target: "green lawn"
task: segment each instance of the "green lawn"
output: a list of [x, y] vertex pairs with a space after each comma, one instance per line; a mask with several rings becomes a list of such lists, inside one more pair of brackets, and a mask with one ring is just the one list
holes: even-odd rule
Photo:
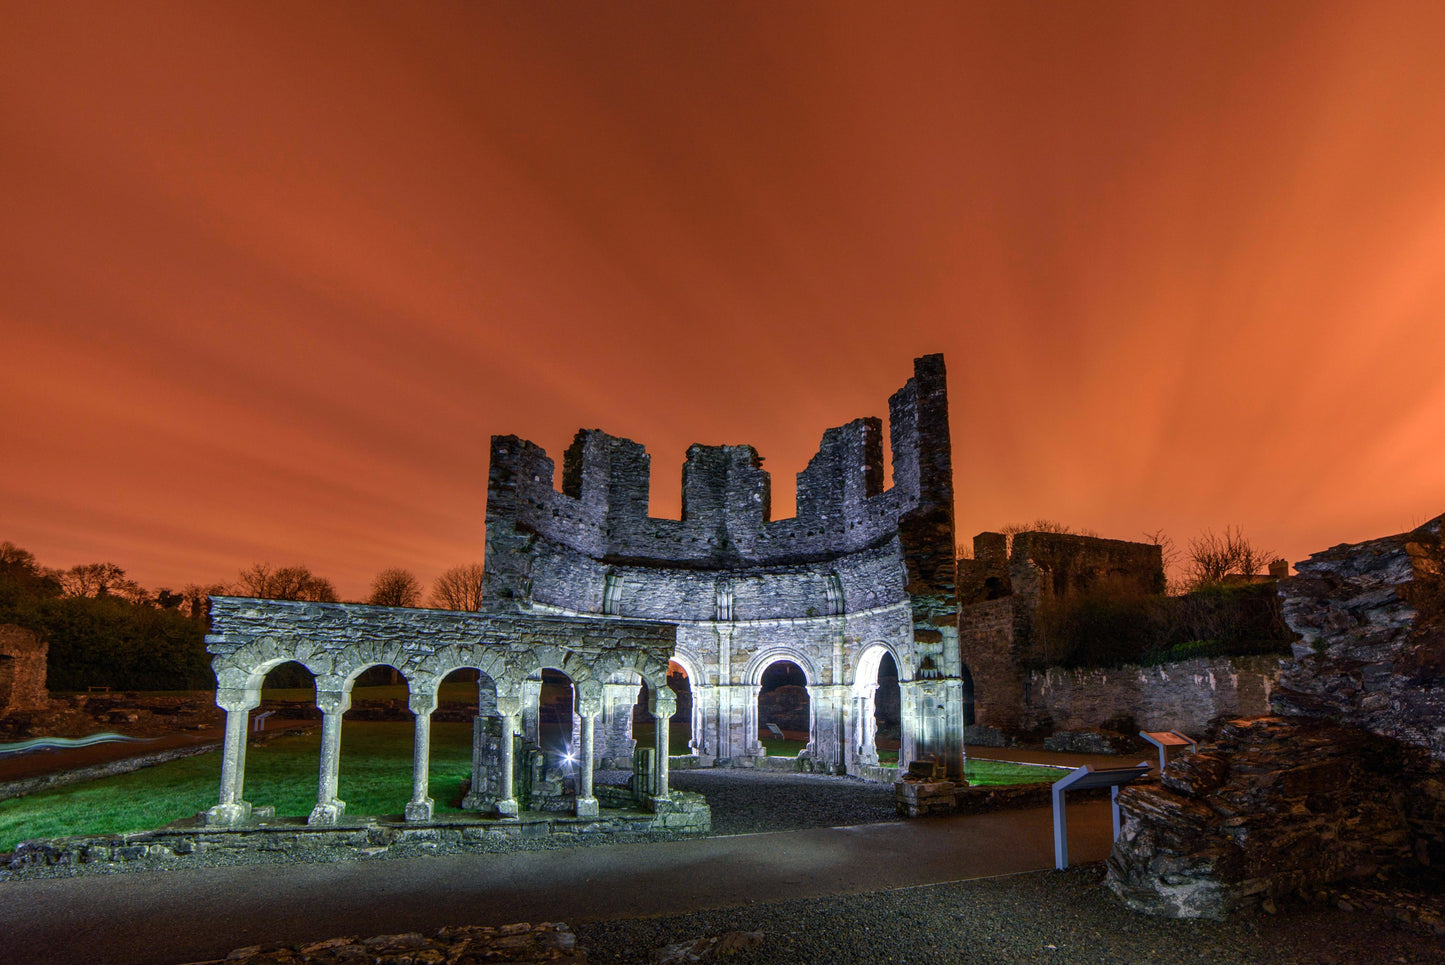
[[972, 786], [993, 786], [1017, 784], [1026, 784], [1057, 781], [1069, 773], [1069, 769], [1037, 765], [967, 759], [965, 763], [965, 777]]
[[[127, 774], [0, 802], [0, 853], [26, 839], [149, 830], [197, 814], [216, 803], [220, 768], [219, 755], [212, 753], [166, 763]], [[411, 794], [413, 728], [409, 723], [347, 722], [343, 726], [339, 792], [351, 815], [400, 815]], [[273, 805], [281, 816], [306, 816], [316, 802], [320, 728], [307, 735], [283, 737], [248, 748], [244, 798], [258, 805]], [[459, 813], [462, 783], [470, 774], [471, 725], [437, 722], [433, 723], [429, 789], [439, 813]], [[1068, 772], [1064, 769], [969, 759], [965, 775], [974, 786], [1052, 782]], [[763, 739], [771, 756], [794, 757], [805, 746], [803, 742]], [[687, 727], [674, 722], [670, 737], [674, 750], [686, 750]], [[639, 727], [638, 741], [651, 741], [650, 728]]]
[[[149, 830], [192, 815], [216, 804], [220, 770], [219, 754], [212, 753], [174, 761], [122, 775], [0, 802], [0, 852], [12, 850], [19, 841], [31, 838]], [[339, 793], [351, 815], [400, 815], [411, 795], [412, 727], [409, 723], [347, 722], [343, 725]], [[284, 737], [248, 748], [244, 797], [256, 805], [274, 805], [279, 816], [306, 816], [316, 804], [320, 730], [304, 736]], [[470, 773], [471, 727], [468, 723], [433, 723], [429, 789], [439, 813], [458, 813], [462, 782]]]

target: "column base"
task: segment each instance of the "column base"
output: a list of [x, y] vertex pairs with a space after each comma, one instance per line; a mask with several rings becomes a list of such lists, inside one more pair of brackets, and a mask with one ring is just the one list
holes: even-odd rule
[[659, 806], [666, 807], [671, 801], [670, 795], [648, 795], [647, 799], [649, 806], [652, 810], [657, 810]]
[[198, 815], [200, 822], [207, 826], [218, 827], [235, 827], [249, 822], [252, 818], [253, 808], [249, 802], [241, 801], [230, 804], [219, 804]]
[[345, 812], [345, 802], [338, 799], [323, 803], [318, 803], [307, 820], [307, 824], [314, 826], [330, 826], [339, 823]]
[[491, 810], [494, 802], [490, 794], [475, 794], [469, 793], [462, 798], [461, 806], [464, 810], [483, 811]]
[[517, 800], [512, 798], [496, 800], [493, 805], [495, 811], [499, 817], [508, 818], [516, 818], [519, 813], [519, 805]]
[[594, 797], [590, 797], [586, 798], [578, 797], [575, 803], [575, 812], [577, 817], [584, 817], [591, 818], [598, 817], [600, 812], [599, 801]]
[[430, 822], [434, 815], [434, 801], [430, 798], [426, 798], [420, 801], [413, 801], [406, 804], [404, 810], [404, 819], [409, 822]]

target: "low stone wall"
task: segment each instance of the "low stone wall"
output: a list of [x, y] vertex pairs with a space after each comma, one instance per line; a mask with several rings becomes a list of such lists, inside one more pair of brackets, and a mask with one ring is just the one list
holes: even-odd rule
[[1270, 655], [1220, 658], [1203, 658], [1149, 667], [1131, 666], [1103, 669], [1073, 669], [1053, 668], [1029, 673], [1024, 721], [1025, 728], [1050, 727], [1055, 730], [1089, 730], [1111, 720], [1132, 719], [1144, 730], [1180, 730], [1193, 734], [1201, 733], [1213, 718], [1266, 715], [1270, 712], [1270, 697], [1279, 673], [1279, 658]]
[[515, 820], [459, 817], [425, 823], [407, 823], [370, 817], [336, 826], [309, 826], [300, 818], [275, 820], [253, 826], [218, 828], [192, 824], [130, 834], [85, 836], [21, 842], [0, 874], [0, 880], [63, 872], [90, 873], [274, 861], [299, 862], [372, 859], [437, 854], [506, 852], [541, 844], [567, 846], [591, 843], [657, 840], [708, 833], [712, 815], [702, 795], [674, 790], [669, 801], [657, 802], [657, 813], [632, 810], [604, 810], [598, 818], [579, 818], [568, 814], [527, 812]]

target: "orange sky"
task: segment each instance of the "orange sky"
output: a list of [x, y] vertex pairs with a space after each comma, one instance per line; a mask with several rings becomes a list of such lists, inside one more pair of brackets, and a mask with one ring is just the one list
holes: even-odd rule
[[1163, 527], [1178, 540], [1232, 523], [1293, 561], [1332, 544], [1396, 532], [1445, 511], [1445, 102], [1445, 5], [1287, 3], [821, 4], [46, 4], [8, 0], [0, 19], [0, 534], [55, 566], [112, 559], [149, 587], [231, 579], [250, 562], [305, 563], [357, 598], [380, 567], [408, 566], [427, 582], [446, 566], [481, 559], [488, 436], [517, 432], [559, 455], [580, 425], [641, 440], [654, 455], [654, 513], [676, 516], [682, 455], [690, 442], [756, 444], [774, 475], [775, 516], [791, 514], [794, 481], [826, 427], [885, 410], [916, 355], [942, 350], [949, 360], [959, 536], [1045, 515], [1123, 539]]

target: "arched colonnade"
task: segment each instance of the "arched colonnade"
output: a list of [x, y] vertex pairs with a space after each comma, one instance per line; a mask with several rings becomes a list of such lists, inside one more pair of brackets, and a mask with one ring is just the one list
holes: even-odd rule
[[571, 679], [579, 731], [575, 810], [579, 817], [596, 816], [599, 809], [592, 782], [600, 747], [607, 746], [595, 731], [610, 689], [635, 693], [646, 682], [650, 712], [659, 723], [646, 798], [654, 803], [668, 799], [668, 722], [677, 706], [665, 678], [675, 646], [675, 629], [671, 625], [638, 621], [587, 621], [364, 606], [213, 597], [208, 642], [218, 682], [217, 704], [227, 713], [219, 803], [207, 812], [207, 824], [233, 827], [268, 812], [244, 800], [245, 759], [248, 713], [258, 705], [265, 673], [284, 662], [298, 662], [314, 675], [322, 726], [317, 802], [307, 822], [319, 825], [336, 824], [346, 811], [337, 795], [342, 716], [350, 708], [353, 683], [368, 667], [392, 666], [406, 679], [414, 722], [413, 793], [404, 810], [408, 821], [431, 821], [435, 806], [428, 794], [431, 714], [437, 709], [439, 684], [452, 671], [469, 668], [479, 673], [479, 705], [473, 752], [473, 790], [465, 806], [506, 817], [518, 815], [513, 736], [527, 731], [527, 718], [535, 719], [542, 670], [558, 670]]

